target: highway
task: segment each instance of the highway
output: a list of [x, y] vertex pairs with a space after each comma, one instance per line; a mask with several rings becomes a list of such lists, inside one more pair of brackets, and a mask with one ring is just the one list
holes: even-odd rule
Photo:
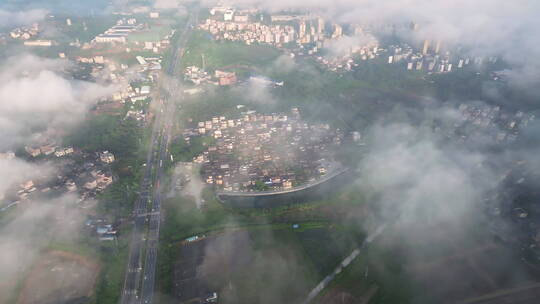
[[[146, 165], [141, 184], [140, 196], [134, 205], [134, 221], [130, 244], [128, 260], [120, 304], [138, 304], [143, 303], [148, 304], [153, 302], [158, 248], [159, 242], [159, 232], [161, 217], [161, 206], [162, 194], [159, 186], [164, 173], [163, 163], [168, 159], [168, 147], [170, 142], [172, 121], [174, 120], [176, 107], [175, 103], [171, 101], [172, 94], [179, 92], [179, 83], [175, 82], [168, 92], [165, 97], [157, 102], [156, 118], [154, 122], [151, 139], [151, 146], [147, 154]], [[194, 21], [194, 16], [191, 16], [172, 51], [171, 60], [165, 71], [168, 76], [175, 76], [177, 66], [181, 58]]]
[[[138, 303], [139, 295], [138, 291], [140, 286], [140, 278], [142, 270], [142, 260], [144, 244], [144, 236], [146, 225], [146, 218], [147, 208], [150, 197], [150, 190], [152, 181], [153, 161], [154, 150], [153, 148], [148, 151], [146, 165], [141, 183], [141, 188], [139, 197], [134, 206], [133, 217], [134, 215], [134, 223], [131, 236], [128, 260], [125, 276], [124, 285], [121, 297], [121, 303], [125, 304]], [[154, 145], [159, 135], [158, 115], [152, 134], [151, 141]]]

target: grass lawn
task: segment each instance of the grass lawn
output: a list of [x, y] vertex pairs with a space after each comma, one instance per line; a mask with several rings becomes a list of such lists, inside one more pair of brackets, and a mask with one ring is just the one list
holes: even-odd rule
[[208, 33], [201, 31], [195, 31], [190, 38], [183, 58], [182, 67], [193, 66], [197, 66], [202, 67], [202, 59], [204, 55], [205, 66], [208, 71], [212, 71], [216, 69], [224, 68], [228, 68], [232, 69], [239, 68], [261, 67], [274, 61], [282, 52], [270, 46], [260, 45], [248, 45], [238, 42], [220, 42], [212, 40]]
[[170, 33], [173, 28], [178, 24], [177, 20], [171, 19], [164, 19], [162, 18], [157, 22], [151, 19], [149, 20], [144, 20], [149, 23], [149, 28], [139, 31], [133, 33], [128, 36], [128, 42], [144, 42], [146, 41], [151, 42], [156, 42], [161, 40], [165, 36]]
[[116, 243], [111, 242], [103, 245], [101, 249], [101, 257], [102, 269], [96, 290], [95, 303], [98, 304], [113, 304], [119, 301], [124, 282], [124, 278], [129, 252], [130, 231], [123, 231], [123, 235], [119, 237]]
[[377, 291], [369, 302], [371, 304], [391, 304], [398, 303], [402, 304], [411, 303], [411, 290], [410, 279], [404, 270], [405, 258], [397, 251], [382, 244], [374, 243], [368, 249], [363, 249], [361, 253], [353, 263], [336, 277], [334, 281], [324, 290], [314, 303], [324, 304], [325, 295], [336, 291], [345, 291], [356, 299], [360, 299], [367, 294], [370, 288], [376, 288]]
[[[261, 289], [267, 278], [275, 276], [288, 276], [280, 272], [283, 263], [292, 270], [288, 283], [292, 288], [281, 286], [272, 287], [276, 291], [278, 298], [268, 295], [269, 299], [274, 299], [279, 302], [302, 298], [311, 288], [340, 262], [364, 238], [357, 226], [353, 226], [346, 222], [334, 222], [329, 212], [319, 209], [329, 203], [335, 209], [342, 209], [347, 212], [345, 200], [349, 200], [348, 194], [337, 197], [323, 203], [315, 202], [311, 205], [305, 204], [272, 210], [238, 209], [226, 207], [215, 200], [210, 190], [203, 193], [207, 206], [201, 210], [197, 209], [193, 200], [185, 197], [177, 197], [164, 202], [165, 221], [162, 227], [158, 264], [158, 289], [165, 295], [170, 294], [173, 288], [172, 281], [173, 270], [184, 240], [193, 235], [205, 235], [209, 240], [226, 238], [231, 234], [249, 234], [249, 249], [251, 262], [230, 276], [236, 290], [254, 290]], [[258, 299], [258, 294], [250, 292], [235, 294], [230, 290], [224, 290], [224, 303], [267, 303]], [[266, 262], [258, 261], [263, 259], [274, 260], [280, 266], [275, 269], [269, 268]], [[351, 208], [362, 206], [361, 202], [352, 205], [349, 201]], [[217, 289], [223, 282], [214, 282]], [[298, 229], [293, 229], [292, 224], [299, 224]]]

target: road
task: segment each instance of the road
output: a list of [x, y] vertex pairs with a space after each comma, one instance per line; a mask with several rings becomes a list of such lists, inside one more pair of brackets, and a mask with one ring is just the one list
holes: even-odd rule
[[216, 192], [216, 195], [221, 198], [222, 197], [255, 197], [264, 196], [279, 195], [297, 192], [311, 188], [317, 186], [326, 182], [349, 171], [349, 168], [337, 168], [331, 172], [326, 174], [321, 178], [303, 185], [289, 189], [283, 190], [259, 191], [242, 191], [244, 192], [236, 191], [220, 191]]
[[[150, 199], [150, 191], [152, 180], [152, 175], [154, 159], [153, 160], [154, 150], [153, 148], [148, 151], [146, 165], [141, 183], [141, 188], [139, 197], [135, 204], [133, 213], [134, 217], [134, 224], [130, 242], [129, 254], [121, 300], [122, 304], [138, 303], [139, 296], [138, 292], [140, 285], [140, 278], [142, 270], [142, 260], [144, 244], [144, 234], [146, 226], [146, 216], [148, 203]], [[152, 133], [151, 142], [155, 143], [159, 135], [158, 115], [156, 118], [156, 122]]]
[[386, 224], [381, 224], [365, 239], [359, 248], [354, 249], [352, 253], [348, 256], [337, 266], [333, 272], [328, 275], [314, 288], [310, 292], [307, 297], [301, 304], [308, 304], [312, 302], [334, 279], [339, 274], [347, 267], [360, 255], [361, 251], [367, 247], [371, 243], [376, 239], [383, 233], [387, 226]]
[[[163, 165], [168, 158], [168, 146], [170, 142], [172, 122], [175, 116], [176, 105], [170, 100], [171, 94], [166, 94], [163, 99], [157, 102], [158, 107], [151, 137], [151, 147], [147, 155], [146, 165], [141, 184], [140, 195], [134, 206], [134, 225], [131, 237], [127, 266], [120, 304], [138, 304], [142, 303], [149, 304], [153, 302], [158, 248], [159, 242], [159, 232], [161, 217], [161, 206], [162, 194], [159, 186], [164, 173]], [[194, 19], [192, 15], [172, 52], [170, 64], [166, 68], [165, 73], [169, 76], [175, 76], [177, 66], [183, 54], [185, 45], [190, 33]], [[179, 83], [174, 83], [168, 92], [179, 92]]]

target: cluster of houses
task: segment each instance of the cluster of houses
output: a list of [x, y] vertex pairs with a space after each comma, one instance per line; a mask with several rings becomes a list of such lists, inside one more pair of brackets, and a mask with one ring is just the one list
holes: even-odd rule
[[[362, 35], [362, 39], [358, 39], [358, 41], [345, 49], [336, 54], [332, 54], [332, 52], [326, 56], [319, 56], [315, 58], [320, 64], [324, 66], [329, 70], [334, 72], [351, 71], [353, 68], [358, 66], [357, 60], [365, 61], [374, 59], [380, 55], [379, 42], [374, 36], [368, 34]], [[346, 39], [357, 39], [355, 38], [343, 38]], [[339, 41], [335, 42], [339, 44]]]
[[119, 64], [102, 56], [94, 56], [92, 57], [78, 57], [75, 59], [79, 62], [92, 65], [90, 75], [96, 79], [105, 82], [115, 84], [118, 89], [110, 97], [112, 101], [124, 103], [127, 101], [134, 102], [146, 99], [150, 93], [150, 86], [146, 85], [134, 88], [131, 84], [131, 80], [136, 80], [142, 82], [155, 82], [159, 76], [161, 58], [140, 58], [145, 63], [130, 68], [127, 64]]
[[9, 36], [13, 39], [24, 40], [28, 40], [38, 35], [40, 31], [39, 24], [34, 22], [31, 26], [27, 27], [20, 27], [16, 28], [11, 31], [10, 30]]
[[206, 84], [205, 83], [222, 86], [228, 86], [236, 84], [238, 80], [235, 72], [224, 71], [220, 70], [216, 70], [213, 77], [204, 70], [195, 66], [191, 66], [186, 68], [184, 72], [184, 80], [191, 82], [196, 85]]
[[[216, 40], [238, 41], [243, 42], [249, 45], [257, 43], [262, 44], [269, 44], [277, 46], [281, 46], [284, 44], [296, 42], [298, 37], [295, 27], [288, 25], [273, 25], [269, 26], [259, 22], [250, 23], [222, 21], [211, 19], [207, 19], [203, 24], [199, 25], [200, 29], [210, 32]], [[305, 38], [301, 41], [308, 43], [312, 43], [311, 38]]]
[[158, 71], [162, 69], [161, 63], [162, 61], [161, 57], [150, 57], [136, 56], [136, 59], [139, 64], [143, 70], [144, 71]]
[[[167, 48], [170, 46], [170, 39], [175, 32], [175, 30], [172, 30], [169, 34], [165, 36], [162, 40], [158, 41], [143, 41], [145, 42], [134, 41], [133, 45], [137, 48], [141, 48], [146, 51], [150, 51], [156, 54], [161, 53]], [[133, 51], [130, 48], [129, 51]]]
[[503, 110], [500, 106], [484, 105], [460, 104], [458, 108], [458, 112], [460, 116], [461, 123], [457, 124], [456, 128], [461, 140], [465, 141], [467, 140], [476, 139], [476, 135], [484, 137], [487, 135], [492, 139], [494, 143], [512, 143], [518, 138], [520, 130], [525, 127], [535, 119], [534, 114], [527, 113], [520, 111], [513, 113]]
[[212, 81], [212, 77], [203, 69], [196, 66], [190, 66], [185, 69], [184, 74], [184, 80], [187, 81], [191, 82], [196, 85], [199, 85], [205, 83], [209, 83]]
[[[249, 45], [254, 43], [265, 44], [270, 44], [279, 47], [290, 43], [294, 43], [299, 45], [312, 44], [317, 44], [323, 41], [328, 37], [327, 33], [326, 22], [323, 18], [311, 15], [272, 15], [270, 24], [265, 23], [263, 15], [258, 14], [258, 10], [250, 10], [238, 11], [233, 8], [225, 7], [215, 7], [210, 10], [211, 16], [198, 26], [201, 29], [209, 32], [218, 40], [240, 41]], [[338, 24], [332, 24], [331, 38], [334, 39], [343, 36], [343, 28]]]
[[142, 124], [143, 122], [144, 124], [147, 120], [148, 115], [147, 115], [146, 111], [142, 110], [128, 110], [125, 115], [124, 119], [133, 119]]
[[[99, 56], [85, 57], [76, 57], [76, 61], [81, 62], [79, 63], [96, 64], [102, 64], [102, 65], [106, 63], [104, 56], [103, 56], [97, 55]], [[64, 58], [65, 58], [65, 53], [61, 53], [60, 52], [59, 57]]]
[[333, 130], [327, 125], [309, 125], [301, 120], [298, 109], [294, 108], [290, 116], [283, 114], [275, 114], [265, 115], [251, 111], [242, 113], [240, 118], [230, 119], [223, 116], [215, 117], [208, 121], [199, 122], [196, 128], [186, 130], [186, 135], [210, 136], [215, 139], [215, 144], [208, 147], [207, 151], [195, 158], [194, 162], [202, 164], [202, 176], [206, 183], [214, 185], [218, 188], [227, 191], [285, 190], [317, 179], [327, 171], [325, 159], [332, 159], [336, 147], [342, 144], [343, 136], [341, 130]]
[[[93, 197], [104, 190], [113, 183], [113, 178], [110, 166], [115, 160], [114, 155], [108, 151], [104, 151], [96, 155], [78, 151], [75, 153], [77, 157], [86, 161], [80, 165], [71, 158], [66, 158], [61, 164], [61, 169], [59, 173], [55, 174], [48, 172], [44, 172], [39, 176], [25, 181], [13, 187], [6, 196], [11, 205], [24, 201], [31, 200], [33, 194], [44, 194], [49, 192], [53, 192], [57, 194], [68, 193], [79, 193], [79, 203]], [[41, 153], [43, 147], [37, 148], [25, 147], [27, 152], [31, 157], [44, 156], [53, 157], [53, 152], [56, 157], [58, 157], [74, 154], [73, 147], [51, 149], [50, 146], [46, 146]], [[17, 156], [12, 152], [0, 153], [0, 158], [5, 159], [13, 159]]]
[[14, 152], [12, 151], [8, 151], [0, 153], [0, 159], [8, 159], [6, 160], [14, 159], [16, 156]]
[[408, 71], [426, 71], [430, 73], [448, 73], [457, 69], [461, 69], [471, 64], [478, 65], [485, 63], [496, 63], [498, 58], [494, 56], [485, 58], [481, 57], [474, 57], [456, 54], [453, 54], [451, 50], [443, 50], [440, 41], [433, 46], [427, 41], [425, 41], [422, 49], [415, 48], [406, 43], [395, 45], [390, 45], [387, 50], [388, 58], [388, 64], [394, 64], [405, 63]]
[[[236, 15], [234, 9], [222, 9], [223, 18], [215, 16], [207, 19], [199, 25], [200, 29], [207, 31], [217, 40], [239, 41], [248, 45], [255, 44], [268, 44], [278, 47], [291, 46], [299, 46], [298, 50], [294, 47], [292, 56], [301, 55], [313, 55], [325, 48], [332, 48], [332, 44], [345, 44], [339, 39], [346, 39], [348, 43], [355, 40], [359, 43], [350, 45], [342, 54], [327, 54], [330, 56], [317, 56], [317, 61], [333, 71], [351, 70], [354, 65], [355, 57], [364, 60], [374, 59], [378, 54], [378, 40], [373, 36], [367, 33], [358, 25], [353, 26], [354, 30], [354, 36], [345, 36], [343, 28], [340, 24], [332, 24], [331, 31], [327, 32], [326, 21], [320, 17], [289, 15], [271, 15], [272, 24], [268, 25], [261, 22], [250, 22], [250, 16]], [[361, 39], [357, 39], [358, 34], [362, 34]]]
[[113, 181], [111, 173], [107, 170], [100, 169], [98, 166], [90, 171], [79, 175], [81, 181], [83, 181], [82, 188], [86, 191], [87, 195], [90, 195], [99, 193], [106, 189]]
[[85, 225], [91, 232], [95, 234], [100, 241], [112, 241], [117, 239], [118, 232], [113, 224], [109, 223], [106, 219], [90, 217], [86, 220]]
[[[378, 40], [359, 25], [350, 25], [352, 36], [346, 36], [342, 26], [338, 24], [332, 24], [332, 29], [326, 29], [326, 23], [324, 19], [315, 16], [281, 15], [274, 15], [270, 17], [272, 22], [269, 26], [261, 21], [251, 21], [257, 19], [250, 15], [239, 14], [232, 8], [214, 8], [212, 16], [199, 25], [200, 29], [207, 31], [217, 40], [239, 41], [248, 44], [268, 44], [278, 47], [283, 47], [292, 43], [298, 46], [291, 55], [313, 55], [324, 49], [331, 49], [333, 43], [337, 44], [339, 39], [343, 38], [351, 41], [360, 36], [357, 45], [351, 45], [344, 54], [335, 55], [317, 56], [316, 60], [330, 70], [336, 72], [349, 71], [358, 65], [357, 60], [368, 60], [373, 59], [385, 52], [388, 57], [387, 64], [405, 63], [407, 70], [418, 71], [422, 70], [432, 73], [446, 73], [473, 64], [479, 65], [485, 62], [493, 63], [497, 62], [497, 57], [471, 57], [455, 55], [449, 50], [443, 49], [441, 41], [426, 40], [418, 48], [414, 48], [406, 43], [391, 45], [386, 49], [380, 48]], [[345, 44], [342, 40], [339, 44]]]
[[[38, 23], [34, 23], [30, 26], [26, 26], [20, 27], [14, 29], [9, 32], [9, 38], [16, 40], [21, 40], [25, 46], [38, 47], [49, 47], [56, 44], [56, 42], [51, 40], [35, 39], [31, 39], [38, 36], [41, 30]], [[5, 44], [5, 38], [0, 40], [4, 40]]]
[[137, 20], [134, 18], [130, 18], [128, 19], [124, 19], [118, 20], [116, 24], [110, 28], [105, 31], [104, 33], [100, 34], [94, 38], [94, 43], [118, 43], [123, 44], [127, 43], [127, 38], [129, 34], [141, 28], [141, 25], [137, 25]]
[[110, 96], [103, 98], [93, 111], [97, 114], [111, 110], [116, 110], [122, 108], [125, 103], [131, 104], [124, 118], [133, 118], [143, 125], [148, 121], [149, 117], [146, 107], [137, 106], [142, 102], [149, 102], [152, 91], [152, 84], [156, 82], [160, 75], [162, 57], [149, 57], [135, 56], [139, 64], [131, 67], [125, 64], [121, 64], [100, 55], [90, 57], [76, 57], [77, 62], [90, 66], [91, 70], [90, 74], [93, 78], [103, 82], [114, 84], [116, 89]]
[[53, 155], [57, 157], [61, 157], [71, 155], [75, 150], [71, 147], [60, 147], [53, 143], [48, 143], [38, 146], [25, 146], [25, 150], [29, 155], [33, 157], [44, 156], [48, 156]]
[[219, 85], [222, 86], [228, 86], [236, 84], [237, 80], [237, 78], [235, 72], [230, 72], [226, 71], [216, 70], [215, 73], [215, 77], [217, 80]]
[[[124, 18], [117, 21], [117, 24], [108, 29], [103, 33], [98, 35], [93, 39], [92, 43], [85, 46], [85, 48], [89, 48], [103, 44], [112, 44], [126, 46], [125, 51], [129, 53], [135, 50], [150, 51], [156, 54], [161, 53], [170, 46], [170, 40], [175, 33], [174, 28], [166, 35], [163, 38], [156, 41], [141, 41], [137, 40], [129, 41], [128, 39], [130, 34], [143, 31], [148, 29], [148, 24], [139, 24], [135, 18]], [[154, 15], [153, 19], [159, 18], [159, 15]]]

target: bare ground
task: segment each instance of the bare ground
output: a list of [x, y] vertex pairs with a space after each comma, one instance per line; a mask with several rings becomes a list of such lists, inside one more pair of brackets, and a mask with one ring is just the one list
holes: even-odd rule
[[32, 268], [25, 281], [18, 300], [17, 304], [32, 304], [65, 303], [72, 301], [82, 300], [91, 297], [94, 291], [94, 287], [100, 267], [97, 263], [86, 257], [72, 253], [63, 251], [50, 251], [42, 256]]

